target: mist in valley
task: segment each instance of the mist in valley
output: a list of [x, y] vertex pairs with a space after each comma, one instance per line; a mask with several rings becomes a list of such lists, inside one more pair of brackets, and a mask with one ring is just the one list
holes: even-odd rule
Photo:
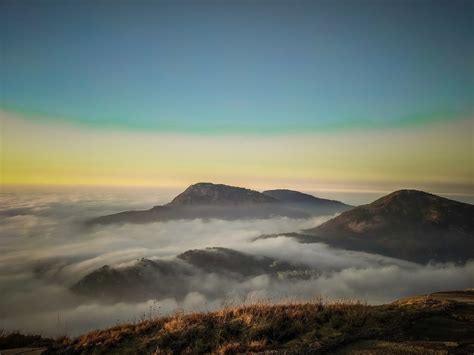
[[[422, 265], [372, 254], [335, 249], [321, 243], [303, 244], [284, 236], [265, 239], [255, 239], [262, 235], [295, 232], [314, 227], [335, 216], [332, 215], [300, 219], [284, 217], [265, 219], [225, 220], [209, 219], [178, 220], [145, 224], [125, 224], [85, 226], [84, 221], [90, 218], [120, 211], [145, 209], [168, 201], [169, 193], [158, 194], [72, 193], [2, 193], [0, 208], [0, 287], [1, 291], [0, 314], [0, 329], [13, 330], [51, 335], [76, 335], [90, 330], [123, 322], [136, 321], [147, 317], [165, 315], [181, 310], [189, 312], [217, 309], [225, 305], [258, 302], [298, 301], [319, 297], [329, 300], [344, 299], [355, 299], [374, 304], [387, 302], [406, 296], [437, 291], [470, 287], [474, 276], [474, 261], [463, 265], [447, 264], [434, 264]], [[74, 292], [70, 289], [87, 275], [106, 265], [118, 270], [126, 270], [144, 259], [176, 266], [177, 276], [163, 284], [156, 277], [157, 287], [179, 290], [179, 294], [118, 301], [112, 299], [96, 298]], [[211, 272], [196, 268], [176, 256], [191, 250], [208, 248], [217, 247], [231, 249], [260, 260], [271, 260], [303, 270], [317, 271], [304, 277], [278, 277], [265, 273]]]

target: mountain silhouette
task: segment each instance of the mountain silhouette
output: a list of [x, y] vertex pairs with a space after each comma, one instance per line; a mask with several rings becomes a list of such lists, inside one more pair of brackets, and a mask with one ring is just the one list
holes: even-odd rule
[[354, 207], [335, 200], [324, 199], [316, 197], [315, 196], [297, 191], [285, 189], [274, 189], [261, 192], [265, 195], [276, 199], [287, 206], [300, 209], [317, 214], [333, 214], [342, 212]]
[[302, 241], [322, 241], [332, 246], [348, 249], [377, 253], [388, 256], [423, 263], [431, 261], [448, 262], [446, 261], [463, 262], [474, 257], [474, 205], [458, 202], [417, 190], [400, 190], [383, 197], [367, 205], [360, 206], [347, 211], [315, 228], [304, 231], [308, 236], [298, 238]]
[[244, 188], [204, 182], [192, 185], [173, 199], [170, 203], [143, 211], [127, 211], [95, 218], [86, 222], [90, 225], [99, 224], [126, 223], [147, 223], [180, 219], [211, 219], [211, 218], [228, 220], [247, 219], [265, 219], [275, 217], [306, 218], [316, 215], [327, 215], [346, 210], [351, 207], [336, 201], [321, 200], [316, 198], [310, 203], [290, 203], [285, 200], [280, 200], [267, 194]]

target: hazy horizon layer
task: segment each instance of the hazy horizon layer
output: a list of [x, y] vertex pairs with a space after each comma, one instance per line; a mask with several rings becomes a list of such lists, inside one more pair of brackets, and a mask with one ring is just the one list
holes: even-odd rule
[[2, 168], [1, 181], [3, 185], [49, 185], [122, 186], [184, 188], [193, 183], [205, 181], [248, 187], [259, 190], [278, 188], [288, 188], [304, 191], [375, 191], [388, 192], [405, 188], [413, 188], [440, 194], [473, 195], [472, 118], [448, 123], [435, 123], [422, 127], [388, 131], [371, 130], [332, 134], [311, 133], [294, 135], [246, 136], [237, 135], [211, 136], [105, 131], [97, 131], [61, 124], [40, 124], [12, 115], [0, 112], [2, 128]]
[[[114, 194], [123, 198], [141, 200], [143, 203], [143, 209], [147, 209], [159, 205], [165, 204], [171, 201], [177, 195], [185, 190], [189, 186], [175, 187], [139, 186], [125, 186], [63, 185], [56, 186], [48, 185], [3, 185], [0, 190], [0, 197], [12, 194], [65, 194], [78, 193], [107, 194]], [[277, 189], [282, 188], [302, 192], [320, 198], [339, 201], [352, 206], [357, 206], [367, 204], [372, 202], [379, 198], [391, 193], [396, 190], [347, 190], [341, 189], [337, 190], [325, 189], [303, 189], [299, 190], [288, 186], [271, 186], [267, 188], [254, 188], [247, 186], [238, 186], [248, 188], [261, 192], [265, 190]], [[438, 195], [453, 200], [470, 204], [474, 204], [474, 193], [462, 193], [422, 190], [422, 191]], [[222, 183], [217, 181], [212, 183]]]

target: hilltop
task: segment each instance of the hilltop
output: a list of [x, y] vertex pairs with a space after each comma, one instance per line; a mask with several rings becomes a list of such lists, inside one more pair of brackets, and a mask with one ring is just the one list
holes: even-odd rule
[[200, 205], [236, 205], [262, 203], [275, 203], [279, 200], [253, 190], [221, 184], [216, 184], [205, 182], [191, 185], [183, 192], [174, 198], [167, 206]]
[[274, 198], [289, 207], [298, 208], [315, 213], [326, 214], [330, 214], [339, 213], [351, 209], [353, 206], [345, 204], [339, 201], [319, 198], [312, 195], [293, 190], [283, 189], [276, 189], [274, 190], [267, 190], [261, 193], [265, 195]]
[[292, 233], [286, 233], [274, 235], [263, 235], [255, 239], [273, 238], [283, 236], [293, 238], [303, 243], [312, 243], [323, 242], [333, 247], [344, 249], [369, 252], [420, 263], [437, 262], [452, 262], [463, 263], [474, 258], [474, 205], [458, 202], [417, 190], [400, 190], [385, 196], [369, 204], [357, 207], [342, 213], [338, 216], [314, 228]]
[[416, 190], [400, 190], [385, 196], [370, 204], [357, 207], [345, 212], [315, 228], [304, 232], [313, 236], [302, 240], [323, 241], [335, 247], [369, 252], [412, 261], [425, 263], [432, 260], [440, 262], [452, 261], [457, 262], [464, 262], [474, 257], [474, 206]]
[[274, 217], [307, 218], [316, 215], [328, 215], [344, 211], [351, 207], [342, 203], [336, 204], [327, 202], [328, 200], [314, 198], [311, 202], [302, 204], [290, 203], [285, 199], [280, 200], [267, 194], [245, 188], [206, 182], [201, 182], [190, 186], [176, 197], [170, 203], [160, 206], [156, 206], [148, 210], [140, 211], [126, 211], [110, 215], [97, 217], [87, 221], [87, 225], [94, 225], [118, 223], [147, 223], [180, 219], [208, 219], [212, 218], [228, 220], [247, 219], [266, 219]]
[[305, 303], [261, 304], [225, 308], [216, 312], [184, 314], [179, 312], [172, 316], [146, 320], [138, 323], [121, 325], [108, 329], [94, 331], [74, 339], [63, 338], [55, 341], [16, 334], [0, 336], [0, 348], [6, 348], [11, 344], [17, 347], [39, 345], [49, 349], [43, 354], [106, 354], [110, 353], [131, 354], [211, 353], [216, 354], [254, 353], [290, 354], [295, 353], [372, 354], [405, 353], [422, 354], [466, 354], [474, 352], [474, 290], [437, 293], [400, 300], [390, 304], [371, 306], [357, 302], [339, 302], [326, 304], [320, 300]]
[[311, 269], [307, 266], [297, 265], [267, 257], [251, 255], [231, 249], [218, 247], [210, 247], [203, 249], [197, 249], [189, 250], [171, 259], [165, 260], [157, 260], [141, 259], [130, 265], [122, 267], [116, 267], [105, 265], [82, 277], [71, 289], [77, 294], [89, 297], [102, 302], [145, 301], [150, 299], [171, 297], [181, 300], [190, 292], [197, 291], [205, 295], [212, 294], [215, 290], [200, 287], [199, 279], [204, 284], [207, 277], [222, 276], [227, 280], [244, 281], [260, 275], [267, 275], [272, 278], [289, 278], [308, 277], [308, 275], [316, 275], [316, 270]]

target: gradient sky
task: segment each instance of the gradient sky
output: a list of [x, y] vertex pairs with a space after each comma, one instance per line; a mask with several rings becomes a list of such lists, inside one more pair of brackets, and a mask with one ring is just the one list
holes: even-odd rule
[[201, 179], [258, 186], [317, 187], [366, 189], [416, 187], [446, 192], [473, 193], [474, 62], [473, 1], [263, 1], [41, 1], [0, 1], [1, 63], [2, 184], [184, 185]]

